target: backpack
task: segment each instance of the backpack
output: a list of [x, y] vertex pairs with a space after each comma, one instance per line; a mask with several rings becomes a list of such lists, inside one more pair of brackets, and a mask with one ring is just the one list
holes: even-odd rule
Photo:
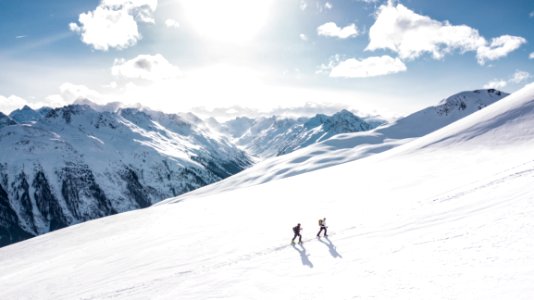
[[294, 233], [299, 233], [299, 226], [296, 226], [294, 227], [293, 228]]
[[319, 226], [323, 226], [324, 222], [323, 224], [323, 219], [319, 219], [318, 224], [319, 222]]

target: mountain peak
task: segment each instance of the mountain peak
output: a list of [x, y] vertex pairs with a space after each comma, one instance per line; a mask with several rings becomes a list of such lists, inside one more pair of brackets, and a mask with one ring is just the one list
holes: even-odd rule
[[63, 118], [67, 124], [70, 124], [72, 120], [72, 117], [80, 114], [84, 112], [93, 111], [94, 113], [94, 111], [90, 106], [83, 104], [84, 105], [78, 104], [73, 104], [62, 107], [53, 109], [49, 111], [45, 117], [48, 119], [52, 119]]
[[447, 115], [457, 113], [461, 111], [468, 110], [472, 112], [479, 110], [509, 95], [508, 94], [494, 89], [488, 89], [484, 90], [480, 90], [460, 92], [442, 100], [437, 107], [433, 107], [438, 115]]
[[[346, 130], [351, 131], [359, 131], [366, 130], [370, 129], [369, 126], [365, 125], [365, 121], [355, 115], [351, 112], [345, 109], [344, 109], [331, 116], [323, 115], [325, 114], [318, 114], [314, 117], [307, 121], [304, 126], [307, 128], [312, 128], [323, 125], [324, 129], [327, 130], [338, 129], [342, 131]], [[338, 127], [344, 127], [342, 129]]]
[[42, 117], [42, 115], [27, 105], [25, 105], [20, 109], [18, 109], [11, 112], [9, 116], [12, 119], [19, 123], [28, 123], [36, 121]]
[[12, 120], [9, 116], [6, 115], [1, 112], [0, 113], [0, 128], [11, 125], [13, 125], [17, 124], [16, 122]]
[[98, 112], [115, 112], [124, 106], [119, 102], [110, 102], [106, 104], [98, 104], [86, 98], [79, 98], [72, 104], [75, 105], [83, 105], [91, 107], [94, 110]]

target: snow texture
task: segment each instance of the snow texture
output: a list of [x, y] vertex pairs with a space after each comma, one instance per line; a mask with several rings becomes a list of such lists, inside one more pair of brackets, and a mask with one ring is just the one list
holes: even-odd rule
[[34, 111], [28, 107], [13, 112], [12, 116], [18, 123], [6, 116], [0, 118], [0, 136], [0, 194], [5, 195], [4, 208], [0, 216], [0, 246], [15, 242], [22, 239], [74, 224], [117, 213], [147, 207], [161, 200], [187, 192], [237, 173], [251, 164], [251, 157], [230, 143], [228, 139], [213, 132], [199, 119], [190, 114], [176, 115], [135, 108], [121, 109], [114, 105], [100, 106], [84, 101], [84, 103], [55, 109]]
[[[534, 83], [523, 89], [448, 126], [389, 150], [366, 158], [284, 179], [230, 191], [206, 193], [201, 197], [189, 194], [181, 200], [83, 223], [0, 249], [1, 281], [0, 298], [5, 299], [533, 299], [534, 295], [534, 192], [531, 185], [534, 178]], [[303, 226], [304, 244], [291, 246], [292, 228], [299, 221]], [[326, 216], [330, 238], [316, 239], [317, 220]]]
[[[337, 134], [317, 143], [301, 148], [282, 156], [268, 158], [259, 162], [252, 167], [241, 172], [225, 180], [207, 186], [194, 191], [195, 195], [234, 189], [238, 187], [244, 187], [293, 176], [315, 170], [340, 164], [370, 156], [393, 148], [441, 128], [473, 113], [509, 95], [497, 90], [489, 89], [458, 93], [442, 100], [438, 105], [426, 108], [391, 123], [385, 124], [371, 130]], [[239, 123], [243, 123], [243, 119], [235, 119]], [[180, 197], [168, 201], [179, 201]], [[273, 147], [273, 144], [267, 143], [267, 147]]]
[[[46, 108], [34, 110], [27, 106], [12, 112], [10, 116], [0, 115], [0, 137], [0, 178], [0, 193], [5, 194], [4, 215], [0, 215], [0, 247], [8, 244], [74, 224], [113, 214], [146, 207], [163, 199], [182, 194], [230, 176], [250, 166], [255, 158], [239, 148], [243, 148], [255, 155], [261, 153], [280, 154], [307, 146], [341, 132], [350, 132], [370, 129], [370, 125], [346, 110], [332, 116], [318, 115], [314, 118], [294, 120], [275, 117], [258, 120], [242, 118], [222, 125], [213, 120], [203, 121], [191, 113], [167, 114], [143, 108], [122, 108], [120, 103], [98, 105], [86, 99], [78, 99], [75, 104], [56, 109]], [[234, 144], [239, 133], [238, 145]]]
[[366, 120], [357, 116], [347, 110], [343, 110], [333, 115], [329, 116], [322, 114], [318, 114], [311, 118], [304, 117], [295, 119], [275, 116], [267, 118], [263, 117], [258, 119], [253, 119], [245, 117], [240, 117], [221, 124], [212, 119], [209, 123], [223, 133], [234, 138], [234, 143], [240, 146], [253, 156], [259, 157], [259, 161], [269, 157], [284, 155], [328, 139], [337, 134], [367, 131], [374, 128], [383, 123], [377, 120]]

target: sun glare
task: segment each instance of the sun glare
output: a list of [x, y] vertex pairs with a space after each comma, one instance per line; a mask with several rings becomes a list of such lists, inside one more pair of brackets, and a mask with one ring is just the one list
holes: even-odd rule
[[267, 23], [273, 0], [183, 0], [183, 8], [188, 22], [196, 32], [208, 39], [224, 42], [239, 43], [243, 43], [252, 40]]

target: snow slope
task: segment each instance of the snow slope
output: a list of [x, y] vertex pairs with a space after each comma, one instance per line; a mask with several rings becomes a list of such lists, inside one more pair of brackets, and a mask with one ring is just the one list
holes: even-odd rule
[[211, 132], [201, 120], [191, 115], [168, 114], [142, 109], [97, 106], [86, 101], [83, 105], [72, 105], [51, 110], [39, 118], [42, 111], [34, 111], [29, 107], [13, 112], [12, 116], [25, 124], [18, 124], [6, 116], [6, 126], [0, 126], [0, 246], [81, 222], [129, 210], [146, 207], [158, 201], [181, 194], [237, 173], [251, 164], [249, 156], [230, 143], [228, 139]]
[[[80, 224], [0, 249], [1, 282], [0, 299], [371, 299], [533, 299], [534, 295], [534, 192], [531, 185], [534, 178], [534, 83], [500, 102], [426, 136], [385, 152], [356, 161], [260, 185], [199, 197], [191, 196], [171, 204], [164, 204]], [[303, 223], [304, 245], [290, 246], [291, 229], [298, 221]], [[314, 238], [319, 217], [326, 217], [331, 237], [318, 240]]]
[[[265, 159], [257, 163], [252, 167], [232, 176], [226, 180], [209, 185], [194, 191], [194, 195], [200, 195], [213, 192], [217, 192], [264, 183], [269, 181], [281, 179], [359, 159], [382, 152], [406, 143], [461, 119], [508, 96], [508, 94], [494, 89], [468, 91], [455, 94], [440, 101], [438, 105], [429, 107], [397, 120], [392, 123], [388, 123], [368, 131], [353, 132], [334, 135], [318, 143], [313, 144], [284, 155]], [[243, 123], [243, 119], [236, 119], [236, 123]]]

